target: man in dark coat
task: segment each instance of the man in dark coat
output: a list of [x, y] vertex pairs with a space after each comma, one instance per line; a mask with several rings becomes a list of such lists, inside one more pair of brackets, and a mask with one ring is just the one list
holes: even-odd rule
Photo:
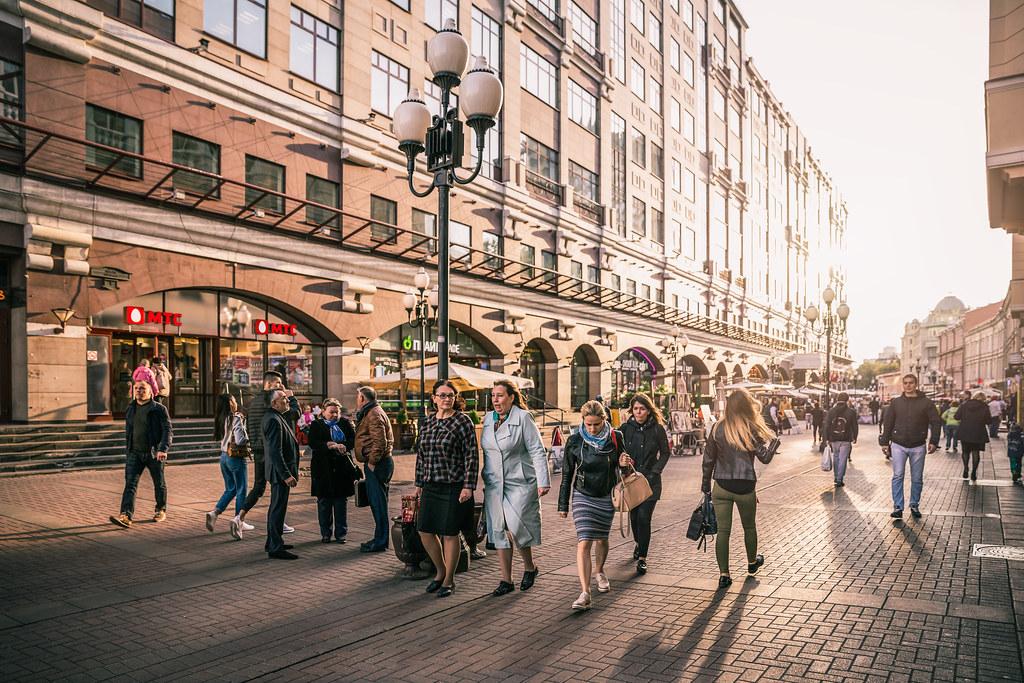
[[942, 421], [934, 403], [926, 396], [918, 391], [918, 380], [915, 374], [907, 374], [902, 377], [903, 394], [893, 399], [883, 418], [883, 429], [878, 442], [886, 456], [892, 460], [892, 495], [894, 507], [891, 518], [902, 518], [904, 498], [904, 479], [906, 466], [909, 460], [911, 474], [910, 508], [913, 518], [921, 518], [919, 504], [923, 488], [923, 476], [926, 453], [931, 454], [937, 450], [942, 430]]
[[172, 430], [167, 408], [154, 400], [151, 386], [145, 379], [134, 382], [134, 399], [126, 411], [125, 422], [126, 451], [125, 482], [119, 515], [109, 517], [111, 522], [126, 529], [132, 526], [138, 482], [143, 471], [148, 470], [153, 481], [156, 505], [153, 521], [160, 522], [166, 520], [167, 492], [164, 469], [167, 453], [172, 441]]
[[290, 410], [289, 397], [284, 390], [278, 389], [270, 393], [270, 409], [263, 415], [262, 428], [266, 478], [271, 488], [271, 500], [267, 518], [267, 536], [265, 548], [269, 558], [293, 560], [298, 556], [288, 551], [293, 547], [283, 543], [283, 528], [291, 488], [297, 486], [298, 474], [299, 450], [293, 425], [284, 416]]

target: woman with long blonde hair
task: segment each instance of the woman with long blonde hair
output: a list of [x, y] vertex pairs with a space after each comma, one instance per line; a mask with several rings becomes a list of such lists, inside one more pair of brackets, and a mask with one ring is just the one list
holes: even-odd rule
[[[732, 583], [729, 566], [729, 547], [734, 503], [738, 507], [743, 528], [749, 575], [756, 574], [764, 563], [764, 556], [757, 553], [758, 543], [756, 525], [756, 474], [754, 466], [755, 458], [766, 464], [770, 463], [780, 443], [762, 417], [757, 401], [744, 389], [738, 389], [728, 397], [723, 418], [712, 428], [704, 451], [703, 462], [702, 492], [711, 495], [718, 523], [718, 534], [716, 540], [716, 557], [720, 571], [719, 588], [726, 588]], [[712, 490], [712, 478], [716, 484]]]

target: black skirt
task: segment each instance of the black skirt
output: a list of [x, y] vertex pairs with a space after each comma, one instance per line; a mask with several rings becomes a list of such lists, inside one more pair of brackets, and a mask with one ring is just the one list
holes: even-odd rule
[[421, 532], [445, 536], [457, 536], [465, 526], [467, 520], [474, 510], [472, 498], [464, 503], [459, 503], [459, 496], [463, 487], [461, 484], [426, 483], [422, 490], [416, 529]]

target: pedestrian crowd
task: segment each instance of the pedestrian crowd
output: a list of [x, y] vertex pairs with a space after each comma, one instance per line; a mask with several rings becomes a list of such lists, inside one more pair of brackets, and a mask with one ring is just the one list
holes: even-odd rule
[[[238, 541], [255, 528], [244, 520], [270, 487], [264, 550], [271, 559], [298, 559], [284, 538], [295, 530], [286, 523], [290, 493], [300, 478], [299, 459], [305, 445], [310, 451], [310, 495], [315, 497], [321, 543], [347, 543], [349, 498], [372, 509], [374, 536], [361, 544], [362, 553], [384, 552], [389, 546], [388, 494], [394, 467], [392, 426], [372, 387], [358, 387], [353, 422], [335, 398], [301, 408], [279, 372], [269, 370], [244, 416], [234, 395], [218, 396], [214, 425], [224, 489], [212, 509], [205, 513], [205, 529], [214, 533], [219, 518], [234, 504], [228, 532]], [[486, 555], [476, 548], [475, 491], [482, 482], [485, 538], [498, 554], [501, 578], [492, 595], [499, 597], [516, 591], [512, 564], [517, 550], [522, 562], [519, 591], [532, 589], [539, 572], [535, 550], [542, 538], [540, 499], [551, 491], [547, 453], [539, 431], [515, 383], [496, 381], [479, 436], [454, 382], [442, 378], [431, 387], [432, 411], [420, 422], [415, 448], [415, 532], [436, 573], [425, 589], [442, 599], [455, 593], [455, 574], [466, 539], [474, 558]], [[556, 512], [563, 518], [572, 517], [577, 539], [577, 570], [581, 591], [571, 609], [586, 610], [593, 606], [592, 583], [600, 594], [612, 590], [604, 567], [617, 511], [622, 535], [627, 513], [637, 574], [647, 573], [653, 516], [662, 492], [661, 475], [672, 453], [662, 413], [648, 395], [636, 392], [629, 401], [628, 417], [618, 430], [612, 426], [608, 409], [597, 399], [581, 406], [581, 423], [565, 443]], [[940, 409], [919, 390], [915, 374], [902, 377], [903, 393], [882, 407], [875, 398], [868, 405], [874, 423], [881, 410], [879, 445], [892, 466], [892, 518], [902, 518], [905, 507], [919, 519], [925, 456], [936, 451], [944, 433], [947, 452], [961, 450], [964, 478], [977, 479], [981, 451], [998, 433], [1005, 406], [1001, 400], [985, 401], [985, 393], [965, 394]], [[730, 546], [734, 508], [742, 525], [747, 573], [755, 575], [766, 562], [758, 547], [756, 461], [769, 465], [779, 448], [782, 417], [774, 401], [762, 405], [747, 391], [739, 388], [728, 395], [723, 414], [709, 429], [703, 454], [700, 490], [718, 523], [715, 550], [722, 588], [731, 585]], [[170, 383], [161, 362], [155, 370], [145, 361], [134, 371], [132, 399], [125, 416], [126, 466], [120, 512], [109, 520], [124, 529], [133, 526], [138, 479], [149, 470], [157, 500], [153, 521], [166, 520], [167, 490], [164, 471], [173, 436], [167, 407], [157, 399]], [[843, 487], [852, 448], [860, 436], [858, 411], [843, 391], [826, 410], [816, 403], [807, 408], [813, 436], [838, 488]], [[1012, 419], [1006, 436], [1014, 483], [1020, 483], [1024, 433]], [[254, 480], [249, 488], [247, 460], [254, 460]], [[907, 469], [911, 480], [909, 501], [904, 500]]]

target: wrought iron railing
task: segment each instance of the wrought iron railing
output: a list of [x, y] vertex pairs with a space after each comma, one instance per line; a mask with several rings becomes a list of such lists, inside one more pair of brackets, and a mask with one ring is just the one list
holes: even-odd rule
[[[287, 233], [322, 246], [362, 252], [419, 264], [436, 264], [435, 237], [338, 208], [295, 197], [227, 177], [106, 146], [36, 127], [13, 119], [0, 117], [0, 132], [8, 134], [0, 139], [0, 170], [94, 192], [281, 233]], [[700, 315], [686, 312], [603, 285], [477, 248], [461, 247], [449, 266], [455, 273], [609, 309], [719, 335], [781, 351], [798, 350], [798, 343]], [[202, 193], [174, 186], [175, 177], [190, 177], [189, 188], [195, 187], [197, 179], [206, 179]], [[115, 166], [130, 159], [140, 175], [132, 178], [114, 172]], [[96, 168], [89, 160], [104, 159], [103, 168]], [[18, 140], [20, 144], [2, 143], [7, 138]]]
[[533, 195], [549, 203], [560, 206], [562, 205], [564, 193], [564, 189], [562, 185], [534, 172], [526, 170], [526, 185], [529, 192]]
[[578, 215], [586, 220], [601, 226], [605, 225], [605, 208], [604, 206], [581, 195], [573, 194], [573, 205]]

